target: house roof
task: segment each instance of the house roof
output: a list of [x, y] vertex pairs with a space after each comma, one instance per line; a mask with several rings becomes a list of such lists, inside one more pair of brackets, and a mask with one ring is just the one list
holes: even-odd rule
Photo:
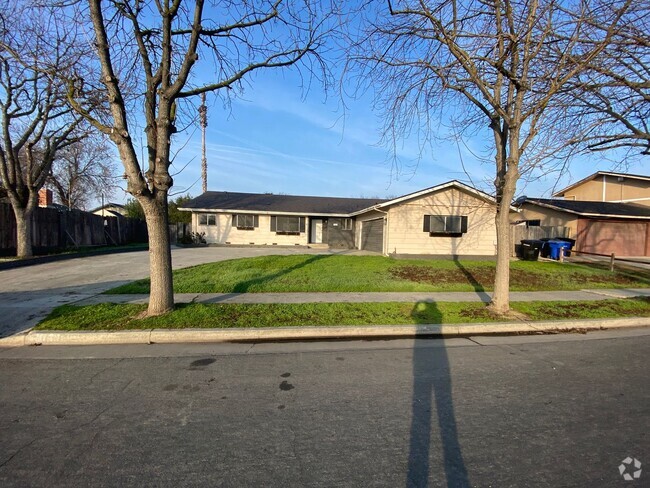
[[[456, 180], [448, 182], [392, 199], [346, 198], [285, 195], [244, 193], [209, 191], [185, 203], [179, 210], [194, 211], [221, 211], [225, 212], [291, 214], [308, 215], [355, 216], [376, 209], [386, 208], [411, 199], [416, 198], [452, 187], [456, 187], [490, 203], [494, 204], [495, 200], [492, 196]], [[516, 211], [515, 207], [510, 206], [512, 211]]]
[[586, 217], [628, 218], [641, 219], [650, 219], [650, 207], [635, 204], [593, 201], [577, 201], [571, 200], [527, 198], [519, 203], [521, 204], [528, 203], [539, 206]]
[[210, 211], [229, 211], [266, 213], [343, 216], [348, 215], [362, 209], [372, 207], [385, 201], [381, 199], [325, 197], [288, 195], [243, 193], [214, 191], [208, 191], [184, 204], [179, 210]]
[[125, 209], [125, 206], [121, 204], [108, 202], [104, 205], [96, 208], [92, 210], [90, 210], [91, 213], [104, 209], [109, 209], [107, 208], [113, 207], [121, 209]]
[[633, 179], [641, 181], [646, 181], [650, 183], [650, 176], [646, 175], [638, 175], [623, 173], [611, 172], [603, 171], [599, 171], [570, 185], [563, 189], [556, 192], [551, 196], [555, 197], [562, 196], [567, 192], [591, 180], [595, 179], [599, 177], [606, 176], [619, 177], [629, 179]]

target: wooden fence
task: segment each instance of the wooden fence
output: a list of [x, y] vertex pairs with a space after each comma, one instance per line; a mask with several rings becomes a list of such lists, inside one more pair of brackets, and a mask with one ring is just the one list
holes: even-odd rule
[[511, 240], [513, 247], [512, 252], [515, 256], [517, 247], [520, 245], [522, 240], [536, 240], [545, 238], [566, 237], [566, 238], [570, 237], [570, 228], [561, 226], [526, 226], [525, 224], [511, 225]]
[[[145, 223], [139, 220], [121, 217], [105, 217], [77, 210], [60, 210], [56, 208], [36, 208], [32, 224], [32, 242], [35, 253], [46, 253], [69, 248], [75, 248], [87, 246], [121, 245], [140, 242], [147, 242], [147, 232]], [[16, 230], [15, 217], [10, 204], [0, 204], [0, 255], [14, 255], [16, 251]]]
[[183, 243], [184, 238], [188, 237], [191, 233], [192, 228], [190, 223], [173, 223], [169, 225], [170, 244]]

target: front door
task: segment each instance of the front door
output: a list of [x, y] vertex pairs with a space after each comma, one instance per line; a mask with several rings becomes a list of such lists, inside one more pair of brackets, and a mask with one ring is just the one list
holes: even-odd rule
[[323, 219], [311, 219], [311, 243], [318, 244], [323, 242]]

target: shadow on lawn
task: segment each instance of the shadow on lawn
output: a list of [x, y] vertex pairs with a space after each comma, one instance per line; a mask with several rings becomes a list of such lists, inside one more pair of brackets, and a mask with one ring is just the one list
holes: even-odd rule
[[461, 263], [456, 255], [452, 258], [454, 263], [463, 274], [469, 283], [474, 289], [475, 291], [480, 292], [484, 292], [485, 290], [484, 286], [480, 283], [472, 273]]
[[304, 261], [288, 268], [284, 268], [272, 274], [259, 276], [260, 277], [238, 283], [234, 286], [232, 292], [235, 293], [247, 293], [251, 287], [264, 284], [288, 274], [294, 271], [305, 267], [317, 261], [331, 257], [330, 255], [313, 255]]
[[[440, 340], [439, 346], [432, 347], [423, 340], [416, 339], [414, 343], [413, 358], [413, 388], [408, 467], [406, 487], [428, 487], [430, 477], [435, 486], [444, 485], [440, 481], [442, 477], [440, 473], [430, 473], [430, 461], [443, 465], [446, 486], [456, 488], [470, 487], [467, 470], [463, 458], [459, 441], [452, 394], [451, 370], [444, 340]], [[442, 315], [435, 303], [419, 302], [413, 307], [412, 316], [417, 320], [424, 314], [438, 323], [442, 322]], [[434, 408], [437, 419], [437, 430], [432, 424], [432, 417]], [[439, 445], [432, 445], [432, 437], [439, 440]], [[441, 457], [440, 462], [436, 462], [436, 455]]]

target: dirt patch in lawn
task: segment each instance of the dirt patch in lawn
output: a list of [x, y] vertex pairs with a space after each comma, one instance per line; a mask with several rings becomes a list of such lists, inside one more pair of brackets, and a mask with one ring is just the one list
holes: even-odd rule
[[[495, 274], [495, 269], [490, 267], [483, 266], [469, 269], [465, 268], [461, 269], [435, 269], [422, 266], [402, 266], [389, 269], [392, 276], [400, 279], [419, 283], [423, 283], [435, 285], [446, 284], [468, 284], [474, 287], [478, 291], [482, 291], [487, 288], [491, 288], [494, 282]], [[511, 284], [520, 283], [535, 287], [543, 285], [544, 277], [534, 273], [518, 270], [511, 269]]]
[[[436, 269], [424, 266], [408, 265], [390, 268], [390, 273], [395, 278], [418, 283], [423, 283], [435, 285], [447, 284], [472, 285], [477, 292], [492, 288], [496, 272], [495, 268], [486, 266], [468, 267], [464, 266], [457, 269]], [[638, 285], [639, 281], [617, 273], [609, 274], [599, 274], [574, 272], [555, 276], [563, 281], [582, 286], [604, 284], [624, 286], [631, 286]], [[510, 280], [511, 286], [526, 289], [550, 289], [558, 284], [556, 279], [548, 273], [539, 273], [510, 268]]]
[[468, 319], [474, 321], [495, 319], [499, 318], [486, 307], [482, 308], [467, 308], [459, 312], [459, 316], [464, 319]]
[[[555, 319], [574, 319], [587, 318], [593, 316], [598, 316], [605, 308], [615, 315], [625, 315], [629, 310], [629, 305], [633, 303], [632, 299], [626, 300], [612, 300], [605, 303], [596, 301], [592, 302], [566, 303], [541, 304], [534, 307], [537, 315], [544, 317], [546, 316]], [[650, 297], [636, 298], [636, 302], [641, 307], [650, 305]]]

